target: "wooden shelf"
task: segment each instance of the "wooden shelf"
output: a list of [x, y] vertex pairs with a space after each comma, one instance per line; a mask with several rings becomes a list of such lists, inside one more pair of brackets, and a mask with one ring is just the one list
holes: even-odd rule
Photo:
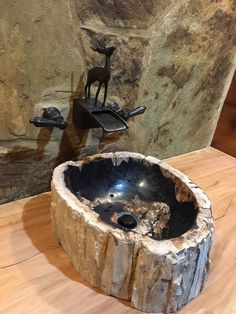
[[[50, 209], [50, 192], [0, 206], [0, 313], [40, 313], [113, 314], [135, 314], [142, 313], [129, 307], [129, 303], [106, 295], [102, 292], [87, 285], [74, 270], [63, 251], [54, 240], [51, 231], [49, 207]], [[169, 164], [182, 171], [205, 190], [213, 202], [213, 215], [216, 220], [213, 246], [211, 256], [212, 262], [210, 274], [205, 287], [201, 294], [178, 313], [185, 314], [231, 314], [236, 313], [236, 251], [235, 247], [236, 229], [236, 159], [212, 148], [208, 148], [172, 158], [166, 160]]]

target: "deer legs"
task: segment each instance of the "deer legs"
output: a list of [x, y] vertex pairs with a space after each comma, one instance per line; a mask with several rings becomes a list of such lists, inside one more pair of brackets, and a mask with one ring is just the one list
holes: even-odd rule
[[108, 83], [104, 83], [104, 99], [102, 105], [103, 107], [105, 105], [106, 97], [107, 97]]
[[90, 94], [91, 96], [90, 91], [91, 85], [87, 84], [86, 84], [84, 92], [85, 98], [85, 100], [89, 100], [90, 98]]
[[88, 88], [88, 99], [90, 99], [90, 91], [91, 85], [89, 85]]
[[96, 107], [97, 103], [97, 99], [101, 88], [102, 84], [100, 81], [99, 84], [96, 94], [94, 103], [94, 107]]
[[[107, 95], [108, 85], [107, 83], [104, 83], [99, 82], [98, 88], [96, 94], [94, 102], [94, 107], [96, 107], [97, 103], [98, 96], [100, 92], [102, 85], [104, 84], [104, 98], [103, 100], [102, 107], [104, 107]], [[86, 83], [85, 90], [85, 100], [90, 100], [90, 89], [91, 85], [87, 84]]]
[[89, 85], [90, 84], [86, 84], [85, 87], [84, 91], [85, 99], [85, 100], [90, 99], [90, 90], [91, 84]]

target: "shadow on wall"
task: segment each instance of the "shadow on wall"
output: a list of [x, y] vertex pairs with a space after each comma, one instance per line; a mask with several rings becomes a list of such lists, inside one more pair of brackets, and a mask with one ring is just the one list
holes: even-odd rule
[[22, 146], [22, 140], [20, 145], [13, 144], [13, 145], [3, 157], [0, 164], [0, 172], [2, 173], [2, 177], [0, 181], [0, 203], [3, 203], [17, 199], [44, 192], [50, 190], [50, 184], [53, 168], [60, 163], [69, 159], [76, 159], [81, 148], [86, 145], [86, 141], [88, 134], [88, 130], [76, 130], [72, 124], [72, 99], [81, 95], [81, 89], [83, 89], [83, 78], [81, 77], [78, 85], [73, 92], [73, 73], [71, 76], [71, 95], [69, 99], [69, 112], [67, 120], [68, 124], [67, 128], [63, 133], [60, 142], [51, 140], [51, 137], [53, 130], [52, 128], [40, 128], [36, 142], [31, 140], [26, 142], [26, 147]]
[[90, 155], [106, 149], [106, 145], [113, 144], [119, 141], [121, 134], [115, 134], [103, 135], [100, 129], [88, 130], [80, 130], [74, 127], [72, 121], [72, 107], [74, 98], [82, 98], [84, 90], [83, 77], [81, 77], [79, 82], [74, 90], [73, 73], [71, 75], [71, 94], [69, 98], [69, 111], [67, 119], [67, 126], [62, 135], [60, 141], [53, 141], [51, 138], [53, 129], [44, 127], [40, 128], [36, 142], [31, 140], [26, 142], [24, 147], [21, 140], [21, 145], [13, 144], [8, 151], [0, 160], [0, 171], [1, 175], [0, 186], [0, 204], [48, 191], [50, 187], [51, 178], [54, 167], [63, 162], [69, 160], [77, 160], [87, 155]]

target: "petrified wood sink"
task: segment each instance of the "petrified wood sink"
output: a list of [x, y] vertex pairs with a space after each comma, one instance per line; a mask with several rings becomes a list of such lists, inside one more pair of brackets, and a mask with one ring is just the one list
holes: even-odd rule
[[192, 182], [183, 174], [155, 158], [128, 152], [98, 154], [77, 162], [66, 162], [57, 167], [54, 171], [52, 182], [52, 199], [51, 212], [54, 235], [64, 248], [77, 272], [92, 286], [100, 288], [108, 294], [126, 300], [130, 300], [133, 307], [146, 312], [174, 312], [198, 295], [204, 284], [209, 268], [209, 252], [212, 240], [213, 224], [210, 201], [202, 190]]

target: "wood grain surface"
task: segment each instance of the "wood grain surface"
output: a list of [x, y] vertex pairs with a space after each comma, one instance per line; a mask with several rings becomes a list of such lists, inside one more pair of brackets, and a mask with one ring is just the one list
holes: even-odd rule
[[[91, 287], [84, 282], [74, 270], [64, 252], [56, 243], [52, 236], [49, 211], [50, 203], [50, 192], [30, 198], [6, 204], [0, 206], [0, 313], [53, 313], [104, 314], [135, 314], [142, 313], [129, 307], [129, 303], [106, 295], [100, 291]], [[168, 163], [187, 174], [191, 179], [205, 190], [213, 202], [213, 214], [216, 221], [213, 246], [211, 256], [212, 262], [210, 274], [205, 287], [201, 294], [178, 313], [185, 314], [231, 314], [236, 313], [236, 247], [235, 243], [236, 231], [236, 159], [212, 148], [209, 148], [168, 159]]]

